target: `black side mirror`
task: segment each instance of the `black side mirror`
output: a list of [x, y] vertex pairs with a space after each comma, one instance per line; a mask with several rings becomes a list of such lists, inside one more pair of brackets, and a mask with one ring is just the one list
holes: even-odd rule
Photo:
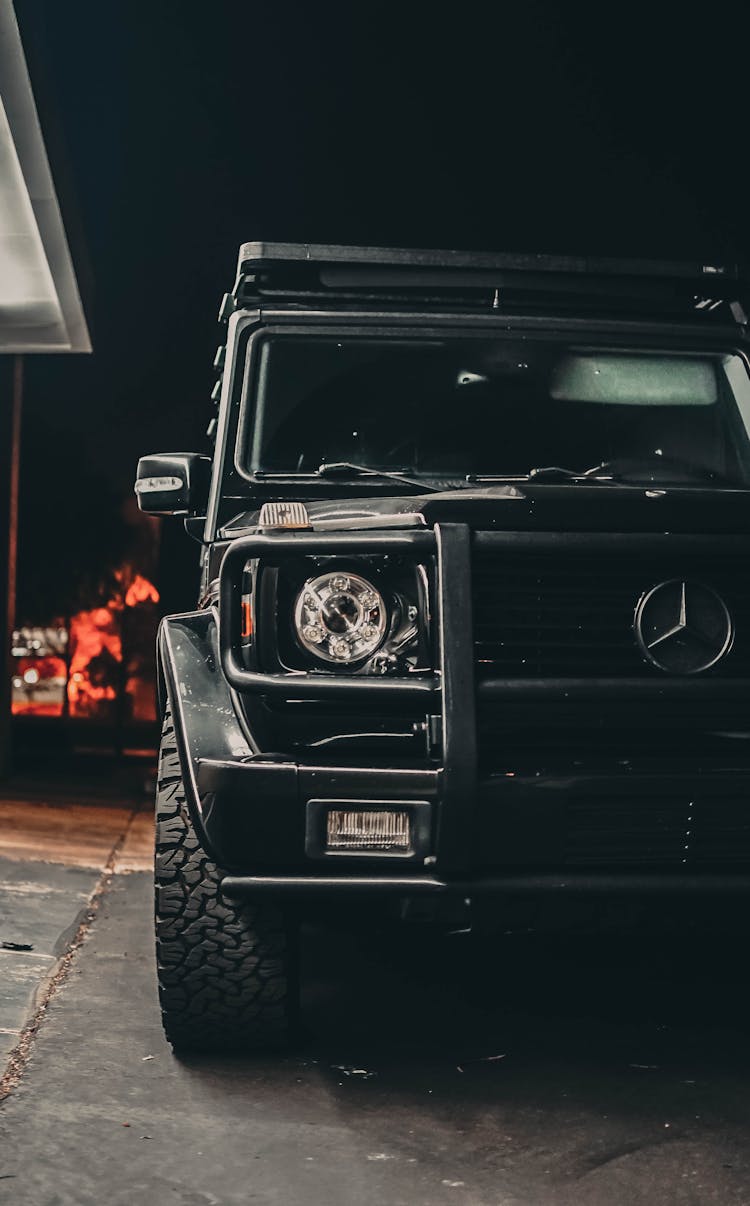
[[134, 490], [141, 510], [154, 515], [186, 515], [205, 514], [207, 503], [211, 469], [211, 458], [194, 453], [181, 454], [153, 454], [139, 459]]

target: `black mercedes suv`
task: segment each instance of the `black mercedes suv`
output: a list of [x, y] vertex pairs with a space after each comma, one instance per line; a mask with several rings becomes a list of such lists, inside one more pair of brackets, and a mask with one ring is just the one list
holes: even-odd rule
[[249, 243], [241, 247], [236, 285], [222, 303], [211, 455], [162, 454], [141, 458], [135, 489], [144, 511], [180, 515], [201, 546], [202, 586], [197, 605], [162, 622], [157, 649], [163, 728], [157, 803], [157, 937], [160, 990], [167, 1035], [176, 1049], [276, 1045], [289, 1033], [297, 989], [297, 926], [318, 903], [348, 913], [355, 900], [381, 911], [506, 910], [546, 902], [723, 898], [750, 890], [750, 378], [742, 280], [735, 268], [713, 265], [327, 246]]

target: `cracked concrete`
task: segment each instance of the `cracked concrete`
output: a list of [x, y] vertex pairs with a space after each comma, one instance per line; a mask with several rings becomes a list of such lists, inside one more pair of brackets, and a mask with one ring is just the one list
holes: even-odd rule
[[35, 1011], [37, 996], [64, 951], [99, 878], [99, 871], [41, 863], [20, 863], [0, 857], [0, 941], [31, 949], [0, 949], [0, 1077], [7, 1057], [15, 1047], [22, 1028]]
[[33, 1017], [49, 981], [74, 938], [105, 867], [125, 871], [151, 866], [153, 846], [151, 808], [137, 800], [129, 808], [90, 800], [84, 804], [54, 798], [52, 793], [38, 798], [0, 798], [0, 1077], [27, 1024]]
[[[522, 937], [479, 942], [466, 934], [439, 938], [422, 929], [374, 934], [350, 921], [346, 930], [306, 929], [304, 940], [304, 1045], [283, 1057], [175, 1060], [161, 1032], [153, 964], [152, 879], [148, 872], [116, 873], [116, 866], [150, 862], [150, 819], [133, 812], [131, 849], [100, 843], [102, 868], [0, 859], [2, 937], [35, 950], [0, 953], [0, 1000], [8, 1011], [0, 1017], [0, 1050], [16, 1042], [19, 1020], [56, 967], [55, 991], [38, 1014], [10, 1095], [0, 1106], [0, 1201], [28, 1206], [123, 1206], [160, 1197], [189, 1206], [296, 1206], [445, 1206], [750, 1206], [750, 1046], [744, 948], [735, 938]], [[89, 834], [65, 837], [70, 858], [89, 859], [90, 834], [107, 822], [122, 837], [122, 818], [114, 808], [109, 822], [90, 814]], [[87, 903], [97, 882], [101, 887], [94, 919]]]
[[124, 1206], [161, 1196], [186, 1204], [309, 1206], [582, 1206], [746, 1206], [750, 1201], [750, 1061], [741, 970], [731, 964], [732, 944], [526, 938], [489, 945], [412, 931], [398, 937], [310, 928], [305, 933], [304, 1045], [285, 1056], [252, 1059], [175, 1059], [161, 1033], [153, 964], [150, 874], [113, 876], [92, 925], [41, 1025], [24, 1076], [0, 1109], [0, 1186], [0, 1199], [32, 1206]]

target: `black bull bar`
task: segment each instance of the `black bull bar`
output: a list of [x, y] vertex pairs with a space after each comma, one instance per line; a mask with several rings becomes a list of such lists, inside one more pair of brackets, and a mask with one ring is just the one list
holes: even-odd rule
[[[423, 891], [439, 891], [451, 887], [469, 891], [476, 810], [478, 806], [477, 700], [531, 698], [606, 699], [664, 701], [687, 696], [708, 706], [716, 698], [748, 702], [750, 685], [747, 679], [590, 678], [586, 679], [487, 679], [476, 683], [472, 621], [472, 546], [503, 549], [584, 547], [593, 554], [604, 548], [731, 552], [748, 554], [747, 537], [685, 536], [660, 534], [473, 532], [467, 524], [445, 523], [430, 529], [353, 532], [281, 532], [237, 538], [227, 549], [220, 572], [219, 650], [222, 669], [228, 683], [238, 691], [285, 699], [338, 700], [366, 699], [423, 705], [426, 713], [440, 717], [441, 760], [428, 775], [436, 777], [439, 817], [436, 848], [439, 876], [417, 876]], [[293, 556], [368, 554], [397, 554], [434, 565], [435, 635], [434, 671], [409, 677], [351, 677], [320, 672], [268, 673], [247, 669], [242, 663], [240, 642], [243, 578], [246, 562], [257, 559], [268, 566]], [[230, 876], [232, 891], [296, 889], [329, 888], [328, 879], [311, 871], [311, 877]], [[416, 877], [385, 874], [361, 880], [365, 890], [413, 890]], [[484, 889], [497, 891], [501, 883], [486, 884]]]
[[[743, 536], [690, 536], [666, 534], [491, 532], [473, 533], [467, 524], [447, 523], [428, 529], [374, 532], [288, 532], [238, 538], [227, 549], [220, 572], [220, 650], [222, 667], [228, 682], [239, 691], [286, 698], [322, 700], [368, 698], [396, 702], [420, 702], [443, 712], [443, 744], [457, 754], [457, 741], [475, 753], [475, 702], [477, 695], [486, 698], [547, 698], [644, 700], [699, 699], [708, 702], [717, 699], [748, 700], [750, 680], [718, 678], [487, 678], [475, 684], [471, 576], [472, 547], [514, 550], [518, 549], [612, 551], [731, 553], [744, 558], [750, 556], [750, 538]], [[436, 557], [436, 665], [433, 673], [401, 677], [351, 677], [320, 672], [267, 673], [245, 669], [240, 654], [242, 579], [245, 563], [256, 558], [274, 565], [290, 555], [317, 556], [358, 553], [412, 555], [415, 560]]]

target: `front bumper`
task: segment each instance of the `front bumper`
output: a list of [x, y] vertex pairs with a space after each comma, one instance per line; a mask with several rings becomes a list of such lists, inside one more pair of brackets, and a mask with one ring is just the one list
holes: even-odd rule
[[[207, 835], [225, 865], [237, 871], [226, 880], [227, 891], [324, 894], [366, 893], [488, 895], [736, 893], [750, 889], [750, 771], [737, 768], [653, 773], [597, 773], [495, 776], [480, 779], [471, 807], [473, 825], [469, 868], [457, 873], [442, 856], [440, 822], [445, 803], [442, 771], [311, 766], [253, 761], [243, 765], [205, 760], [198, 767], [198, 792], [212, 805], [205, 817]], [[426, 839], [410, 856], [324, 853], [310, 849], [311, 820], [320, 806], [360, 805], [367, 808], [395, 803], [424, 810]]]

